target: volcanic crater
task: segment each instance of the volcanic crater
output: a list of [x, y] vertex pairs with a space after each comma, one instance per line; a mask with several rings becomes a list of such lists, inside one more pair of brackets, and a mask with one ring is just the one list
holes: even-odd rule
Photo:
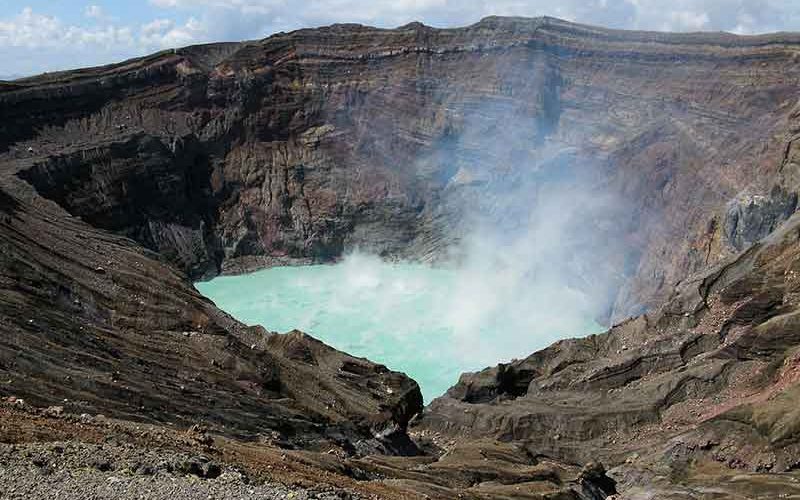
[[[466, 28], [438, 29], [416, 23], [390, 30], [349, 24], [277, 34], [264, 40], [186, 47], [103, 67], [48, 74], [0, 83], [0, 437], [0, 494], [36, 497], [44, 475], [65, 492], [79, 484], [101, 496], [110, 473], [134, 497], [171, 476], [173, 487], [233, 496], [251, 482], [267, 494], [330, 498], [670, 498], [750, 498], [800, 494], [798, 286], [800, 218], [795, 212], [800, 181], [800, 35], [676, 34], [616, 31], [557, 20], [491, 17]], [[572, 276], [598, 306], [595, 319], [612, 326], [603, 334], [565, 340], [514, 361], [462, 376], [456, 385], [425, 408], [417, 382], [380, 364], [340, 352], [300, 331], [280, 334], [238, 322], [196, 291], [195, 281], [278, 266], [334, 262], [356, 249], [389, 259], [437, 264], [460, 257], [461, 244], [475, 237], [473, 213], [514, 214], [550, 190], [579, 179], [581, 197], [561, 201], [577, 222], [565, 254], [581, 264]], [[587, 206], [582, 199], [620, 202]]]

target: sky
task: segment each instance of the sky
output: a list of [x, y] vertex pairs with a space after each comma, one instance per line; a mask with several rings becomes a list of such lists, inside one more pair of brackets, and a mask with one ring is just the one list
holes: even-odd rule
[[170, 48], [211, 41], [232, 41], [263, 38], [277, 32], [341, 22], [353, 22], [391, 28], [415, 21], [438, 27], [464, 26], [475, 22], [488, 15], [552, 16], [573, 21], [617, 28], [668, 31], [727, 31], [742, 34], [752, 34], [779, 31], [800, 31], [800, 0], [441, 0], [0, 0], [0, 77], [23, 76], [49, 71], [105, 64]]

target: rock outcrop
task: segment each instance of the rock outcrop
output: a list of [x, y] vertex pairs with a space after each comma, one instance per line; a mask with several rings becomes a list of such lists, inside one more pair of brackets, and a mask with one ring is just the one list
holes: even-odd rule
[[[421, 409], [422, 397], [416, 382], [365, 360], [353, 358], [298, 333], [278, 338], [262, 329], [245, 327], [214, 307], [194, 289], [187, 276], [167, 263], [166, 259], [126, 237], [94, 227], [42, 197], [16, 175], [7, 172], [0, 179], [0, 261], [3, 267], [0, 276], [0, 391], [40, 406], [59, 404], [66, 399], [72, 412], [109, 415], [143, 421], [216, 424], [246, 435], [266, 434], [290, 447], [327, 448], [334, 442], [346, 447], [365, 440], [364, 446], [385, 447], [378, 435], [388, 425], [403, 430], [412, 415]], [[297, 349], [307, 349], [313, 359], [303, 361], [281, 346], [290, 340]], [[70, 196], [82, 196], [77, 188]], [[105, 186], [101, 178], [91, 180]]]
[[416, 431], [436, 432], [451, 439], [489, 439], [517, 443], [534, 455], [557, 456], [580, 464], [599, 459], [619, 466], [610, 473], [625, 492], [638, 490], [671, 492], [670, 478], [681, 477], [683, 495], [701, 494], [712, 476], [725, 469], [743, 474], [739, 484], [718, 484], [719, 491], [732, 494], [744, 486], [756, 492], [770, 482], [789, 488], [796, 477], [766, 478], [757, 473], [788, 473], [795, 470], [800, 456], [800, 437], [796, 410], [800, 393], [800, 361], [795, 320], [800, 309], [797, 292], [800, 263], [800, 215], [795, 215], [777, 231], [738, 255], [701, 274], [687, 279], [677, 288], [673, 297], [658, 310], [614, 326], [609, 332], [580, 339], [562, 341], [527, 358], [461, 377], [459, 383], [426, 409]]

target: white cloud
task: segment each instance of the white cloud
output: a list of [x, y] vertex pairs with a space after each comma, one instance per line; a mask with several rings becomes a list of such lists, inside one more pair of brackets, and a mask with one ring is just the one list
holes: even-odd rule
[[15, 16], [0, 20], [0, 66], [6, 74], [31, 74], [52, 70], [105, 64], [163, 49], [188, 45], [210, 39], [204, 24], [195, 18], [189, 18], [185, 23], [175, 23], [172, 19], [160, 18], [140, 26], [120, 24], [95, 5], [90, 5], [82, 13], [92, 21], [86, 25], [68, 24], [56, 17], [39, 13], [28, 7], [24, 8]]
[[[207, 32], [202, 22], [190, 17], [184, 24], [177, 25], [171, 19], [163, 18], [156, 19], [137, 28], [105, 22], [88, 26], [67, 25], [55, 17], [39, 14], [27, 6], [17, 16], [5, 21], [0, 21], [0, 47], [21, 47], [34, 50], [45, 49], [71, 50], [85, 46], [111, 50], [122, 48], [146, 49], [172, 47], [193, 43], [203, 38]], [[108, 19], [100, 8], [93, 5], [85, 10], [85, 16], [104, 21]]]
[[84, 15], [89, 18], [98, 19], [102, 19], [106, 17], [104, 11], [101, 6], [95, 5], [88, 5], [84, 11]]
[[195, 43], [205, 38], [207, 30], [203, 23], [194, 18], [190, 18], [185, 24], [177, 26], [171, 19], [157, 19], [140, 27], [139, 44], [144, 47], [161, 48], [178, 47]]
[[664, 25], [664, 29], [668, 30], [672, 29], [678, 31], [700, 31], [706, 29], [710, 22], [709, 16], [706, 12], [683, 11], [673, 11], [669, 13], [669, 22]]
[[628, 24], [624, 24], [618, 27], [640, 29], [653, 29], [665, 31], [726, 31], [742, 34], [750, 34], [770, 32], [781, 30], [800, 30], [800, 3], [780, 0], [671, 0], [667, 3], [660, 0], [617, 0], [627, 2], [634, 7], [635, 15]]
[[57, 18], [36, 13], [30, 8], [24, 8], [20, 14], [8, 21], [0, 21], [0, 47], [22, 47], [30, 49], [59, 49], [78, 48], [88, 45], [94, 45], [115, 47], [132, 45], [134, 41], [131, 29], [127, 27], [118, 27], [110, 25], [99, 27], [84, 27], [65, 25]]
[[39, 46], [45, 44], [49, 41], [49, 34], [60, 31], [60, 24], [57, 19], [50, 17], [37, 15], [29, 8], [25, 8], [19, 15], [8, 21], [0, 22], [0, 46], [29, 47]]

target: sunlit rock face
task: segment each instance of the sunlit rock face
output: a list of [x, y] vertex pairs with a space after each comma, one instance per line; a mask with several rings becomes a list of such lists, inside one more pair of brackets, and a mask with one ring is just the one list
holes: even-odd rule
[[392, 369], [404, 372], [419, 382], [426, 400], [439, 396], [456, 383], [461, 373], [480, 369], [544, 347], [561, 338], [600, 332], [601, 327], [592, 320], [594, 311], [586, 293], [540, 275], [538, 280], [517, 272], [519, 267], [502, 267], [498, 263], [476, 264], [438, 268], [420, 264], [390, 263], [373, 256], [356, 254], [335, 265], [274, 268], [246, 275], [223, 277], [197, 285], [198, 289], [218, 305], [245, 323], [265, 325], [280, 332], [300, 329], [341, 350], [385, 364]]

